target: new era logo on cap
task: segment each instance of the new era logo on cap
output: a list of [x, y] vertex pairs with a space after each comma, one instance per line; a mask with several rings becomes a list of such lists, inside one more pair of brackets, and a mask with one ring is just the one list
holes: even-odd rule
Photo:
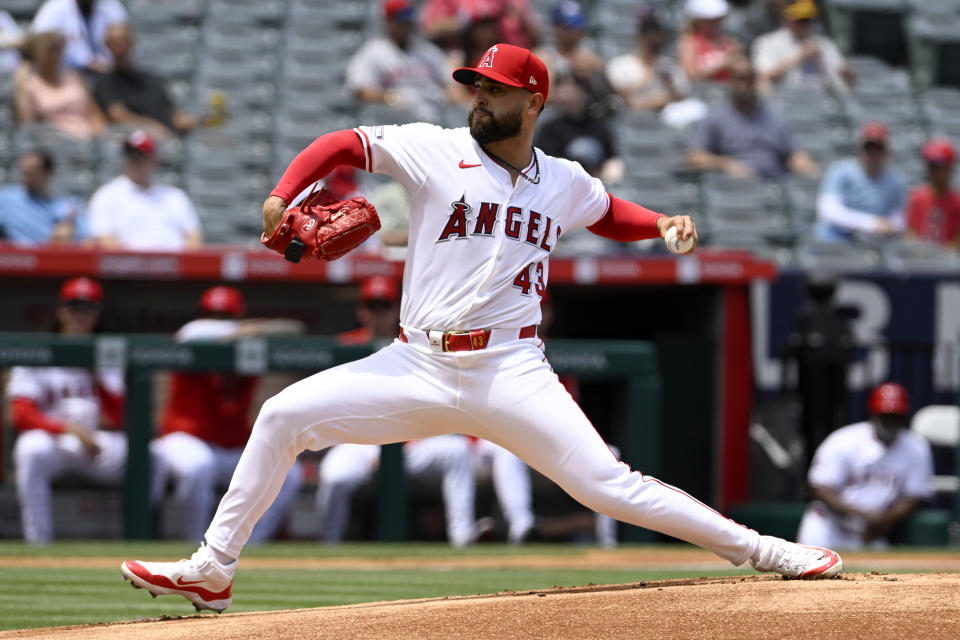
[[523, 88], [535, 93], [541, 93], [546, 101], [548, 92], [548, 74], [545, 64], [535, 55], [527, 49], [503, 43], [499, 43], [486, 50], [476, 67], [457, 68], [453, 74], [454, 81], [473, 86], [476, 74], [510, 86]]

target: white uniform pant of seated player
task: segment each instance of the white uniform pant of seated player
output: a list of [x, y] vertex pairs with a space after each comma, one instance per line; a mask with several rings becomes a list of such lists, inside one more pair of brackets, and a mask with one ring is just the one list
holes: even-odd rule
[[[403, 448], [404, 472], [411, 477], [440, 477], [446, 520], [447, 537], [452, 546], [462, 547], [474, 542], [476, 536], [475, 507], [475, 486], [472, 455], [469, 441], [463, 436], [450, 434], [406, 443]], [[328, 543], [340, 543], [343, 539], [351, 510], [351, 500], [356, 490], [373, 476], [379, 463], [380, 453], [379, 445], [347, 444], [333, 446], [320, 462], [317, 504], [320, 515], [321, 539]]]
[[67, 398], [60, 401], [52, 413], [53, 417], [85, 427], [90, 431], [99, 450], [95, 456], [90, 456], [78, 437], [72, 434], [54, 434], [40, 429], [25, 431], [18, 436], [13, 453], [17, 493], [25, 542], [33, 544], [48, 544], [54, 539], [52, 488], [53, 482], [66, 475], [74, 475], [104, 486], [120, 487], [124, 477], [127, 454], [127, 438], [125, 432], [97, 430], [100, 412], [97, 402], [84, 398]]
[[658, 531], [708, 549], [737, 566], [749, 560], [756, 569], [802, 578], [830, 577], [842, 571], [842, 560], [832, 551], [793, 544], [743, 527], [677, 489], [633, 470], [616, 459], [549, 366], [536, 337], [509, 342], [478, 351], [439, 353], [422, 344], [396, 342], [364, 359], [320, 372], [291, 386], [264, 403], [230, 485], [205, 536], [206, 542], [190, 559], [177, 562], [125, 561], [121, 566], [123, 577], [154, 594], [180, 594], [200, 609], [225, 610], [231, 603], [232, 580], [239, 556], [256, 522], [276, 497], [288, 469], [302, 450], [320, 450], [340, 443], [381, 444], [419, 439], [452, 432], [474, 435], [506, 447], [589, 508], [628, 523]]
[[[213, 511], [217, 488], [228, 484], [243, 452], [243, 447], [226, 448], [203, 440], [185, 432], [172, 432], [150, 442], [153, 471], [151, 502], [154, 506], [160, 506], [169, 481], [173, 481], [173, 498], [176, 535], [182, 539], [200, 541]], [[302, 484], [302, 470], [298, 462], [292, 466], [286, 476], [277, 497], [254, 528], [249, 543], [262, 543], [274, 538], [282, 526]]]

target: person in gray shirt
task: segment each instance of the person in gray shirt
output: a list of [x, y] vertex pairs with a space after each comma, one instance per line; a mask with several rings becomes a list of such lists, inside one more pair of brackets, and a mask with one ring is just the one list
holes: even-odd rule
[[691, 133], [687, 157], [688, 163], [692, 168], [721, 171], [737, 177], [776, 180], [791, 172], [814, 177], [819, 175], [819, 167], [809, 155], [794, 146], [791, 133], [785, 122], [776, 114], [764, 106], [758, 97], [756, 73], [749, 59], [741, 58], [732, 65], [729, 103], [711, 106], [706, 117], [695, 124]]

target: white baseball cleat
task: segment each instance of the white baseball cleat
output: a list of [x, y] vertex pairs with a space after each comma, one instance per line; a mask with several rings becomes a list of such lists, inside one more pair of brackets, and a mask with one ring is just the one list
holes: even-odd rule
[[149, 591], [153, 596], [171, 594], [183, 596], [193, 604], [197, 611], [205, 609], [220, 613], [227, 609], [232, 602], [231, 591], [236, 561], [227, 567], [215, 559], [211, 550], [206, 545], [202, 545], [190, 558], [174, 562], [157, 562], [125, 561], [121, 564], [121, 572], [124, 579], [129, 580], [135, 588], [143, 588]]
[[788, 578], [805, 579], [821, 579], [834, 577], [842, 573], [843, 565], [841, 557], [835, 552], [826, 548], [798, 544], [770, 536], [761, 536], [759, 559], [750, 559], [750, 563], [756, 571], [766, 572], [775, 571]]

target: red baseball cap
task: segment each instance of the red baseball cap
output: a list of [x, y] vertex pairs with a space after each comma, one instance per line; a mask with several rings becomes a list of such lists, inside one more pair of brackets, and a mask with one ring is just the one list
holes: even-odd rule
[[125, 151], [139, 153], [145, 156], [153, 156], [156, 150], [156, 146], [153, 138], [144, 130], [138, 129], [128, 135], [123, 144]]
[[549, 82], [547, 69], [544, 63], [528, 49], [508, 44], [499, 43], [487, 49], [476, 68], [465, 67], [456, 69], [453, 73], [453, 79], [460, 83], [473, 86], [476, 74], [509, 86], [523, 88], [533, 93], [541, 93], [546, 101], [548, 94]]
[[383, 7], [384, 16], [388, 19], [394, 19], [399, 20], [412, 21], [414, 17], [414, 8], [412, 3], [408, 0], [385, 0]]
[[361, 299], [365, 301], [378, 300], [384, 300], [392, 302], [399, 300], [400, 294], [400, 290], [397, 281], [393, 278], [381, 275], [375, 275], [365, 279], [361, 284], [360, 291]]
[[76, 302], [101, 303], [103, 299], [103, 290], [100, 284], [94, 280], [86, 277], [78, 277], [66, 281], [62, 286], [59, 295], [60, 303]]
[[956, 153], [954, 147], [948, 139], [944, 138], [934, 138], [926, 143], [923, 148], [922, 153], [923, 159], [929, 164], [944, 166], [952, 165], [955, 161], [956, 157]]
[[227, 314], [236, 318], [242, 317], [245, 313], [245, 302], [242, 294], [237, 288], [222, 285], [210, 288], [205, 291], [200, 298], [199, 307], [201, 314], [220, 313]]
[[873, 142], [882, 145], [886, 145], [889, 133], [887, 127], [882, 123], [874, 121], [864, 123], [860, 130], [860, 137], [861, 143]]
[[877, 415], [889, 414], [904, 415], [908, 413], [910, 408], [910, 401], [908, 392], [902, 385], [891, 382], [885, 382], [874, 389], [871, 394], [868, 401], [868, 409], [869, 413]]

